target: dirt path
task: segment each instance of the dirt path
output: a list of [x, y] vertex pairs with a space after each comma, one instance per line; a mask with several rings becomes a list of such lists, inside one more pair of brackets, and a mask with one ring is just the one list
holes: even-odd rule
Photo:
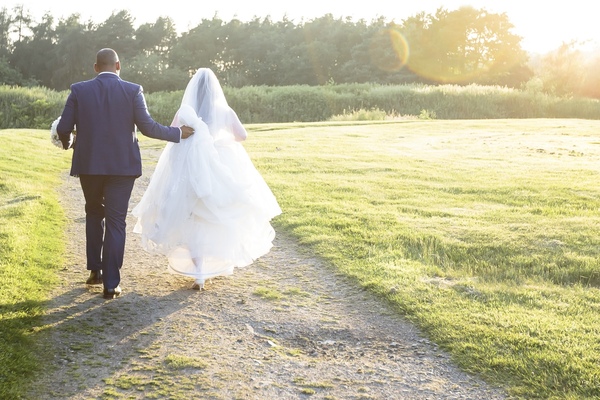
[[[40, 336], [47, 340], [47, 353], [53, 364], [32, 386], [31, 399], [392, 399], [504, 399], [505, 394], [458, 370], [445, 354], [421, 336], [416, 329], [370, 295], [338, 276], [289, 238], [280, 233], [271, 252], [249, 267], [238, 271], [231, 277], [210, 280], [203, 292], [189, 290], [192, 280], [166, 273], [165, 259], [142, 251], [137, 235], [130, 233], [134, 223], [133, 219], [128, 220], [128, 239], [122, 277], [123, 296], [107, 301], [101, 298], [101, 287], [86, 287], [84, 220], [83, 198], [77, 179], [66, 177], [61, 192], [62, 201], [71, 222], [68, 233], [70, 257], [50, 305]], [[132, 206], [139, 201], [151, 174], [151, 167], [145, 167], [144, 176], [137, 181], [132, 198]], [[159, 150], [144, 150], [145, 160], [157, 160]]]

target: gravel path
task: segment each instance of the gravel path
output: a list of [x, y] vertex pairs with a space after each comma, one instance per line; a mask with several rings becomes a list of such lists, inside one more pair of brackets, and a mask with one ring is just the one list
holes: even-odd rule
[[[61, 189], [62, 203], [70, 220], [68, 235], [70, 255], [48, 309], [44, 323], [37, 334], [44, 345], [52, 366], [32, 384], [29, 398], [34, 399], [434, 399], [505, 399], [506, 394], [456, 369], [447, 355], [423, 337], [415, 327], [395, 314], [393, 310], [334, 272], [284, 234], [279, 232], [271, 252], [247, 268], [238, 270], [233, 276], [208, 281], [206, 291], [191, 291], [191, 279], [170, 274], [166, 271], [164, 258], [144, 252], [136, 235], [132, 233], [133, 219], [128, 220], [128, 236], [121, 285], [124, 295], [114, 300], [102, 300], [101, 286], [86, 287], [84, 220], [83, 198], [77, 179], [65, 176], [65, 183]], [[131, 204], [136, 205], [146, 187], [160, 149], [144, 149], [145, 175], [136, 182]]]

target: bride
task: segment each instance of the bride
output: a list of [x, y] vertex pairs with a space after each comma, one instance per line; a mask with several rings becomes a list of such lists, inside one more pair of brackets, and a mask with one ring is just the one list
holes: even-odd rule
[[147, 251], [166, 255], [168, 262], [168, 267], [171, 272], [195, 278], [193, 289], [203, 289], [206, 280], [216, 276], [231, 275], [235, 267], [244, 267], [270, 251], [275, 233], [269, 221], [282, 212], [273, 194], [257, 170], [240, 142], [246, 139], [247, 133], [236, 114], [228, 105], [216, 75], [210, 69], [201, 68], [194, 75], [186, 88], [180, 108], [177, 112], [171, 125], [176, 126], [187, 125], [195, 129], [195, 134], [179, 143], [168, 143], [161, 154], [150, 182], [141, 200], [131, 212], [137, 219], [133, 232], [141, 234], [142, 246]]

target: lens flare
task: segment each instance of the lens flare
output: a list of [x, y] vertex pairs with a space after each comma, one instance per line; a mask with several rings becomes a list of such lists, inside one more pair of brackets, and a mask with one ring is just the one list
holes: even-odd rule
[[370, 45], [370, 54], [371, 62], [380, 69], [389, 72], [393, 72], [398, 71], [405, 66], [409, 57], [409, 47], [405, 38], [400, 32], [393, 28], [387, 28], [381, 30], [372, 37]]
[[404, 68], [421, 77], [432, 82], [452, 84], [460, 84], [476, 82], [484, 82], [490, 79], [498, 81], [498, 77], [506, 76], [516, 65], [519, 59], [511, 51], [500, 51], [492, 46], [491, 51], [479, 48], [473, 44], [452, 50], [443, 47], [444, 39], [440, 38], [435, 39], [425, 36], [409, 39], [395, 26], [390, 26], [380, 30], [372, 36], [369, 48], [369, 54], [371, 63], [381, 70], [390, 73], [397, 72]]

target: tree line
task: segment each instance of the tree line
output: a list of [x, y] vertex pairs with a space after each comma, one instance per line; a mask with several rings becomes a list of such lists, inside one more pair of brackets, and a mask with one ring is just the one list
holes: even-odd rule
[[[319, 85], [353, 83], [395, 84], [477, 84], [521, 88], [527, 85], [555, 94], [581, 95], [600, 98], [600, 82], [591, 72], [600, 66], [598, 61], [585, 67], [573, 61], [577, 51], [565, 44], [561, 54], [549, 55], [538, 61], [536, 69], [521, 45], [521, 38], [512, 32], [513, 26], [505, 13], [497, 14], [466, 6], [452, 11], [441, 8], [432, 14], [420, 13], [398, 22], [381, 17], [370, 21], [335, 18], [330, 14], [297, 24], [285, 18], [280, 21], [257, 17], [245, 23], [237, 19], [225, 21], [217, 17], [202, 20], [198, 25], [180, 34], [170, 17], [160, 17], [154, 22], [134, 26], [135, 18], [126, 10], [115, 12], [101, 23], [86, 22], [76, 13], [57, 21], [47, 12], [38, 23], [22, 5], [10, 10], [0, 9], [0, 84], [15, 86], [41, 86], [56, 90], [65, 90], [75, 81], [92, 78], [94, 74], [92, 67], [96, 51], [104, 47], [115, 48], [121, 59], [123, 78], [141, 83], [147, 92], [180, 90], [185, 86], [191, 75], [200, 67], [209, 67], [215, 71], [224, 85], [233, 87], [256, 86]], [[565, 52], [570, 58], [569, 64], [564, 60]]]

